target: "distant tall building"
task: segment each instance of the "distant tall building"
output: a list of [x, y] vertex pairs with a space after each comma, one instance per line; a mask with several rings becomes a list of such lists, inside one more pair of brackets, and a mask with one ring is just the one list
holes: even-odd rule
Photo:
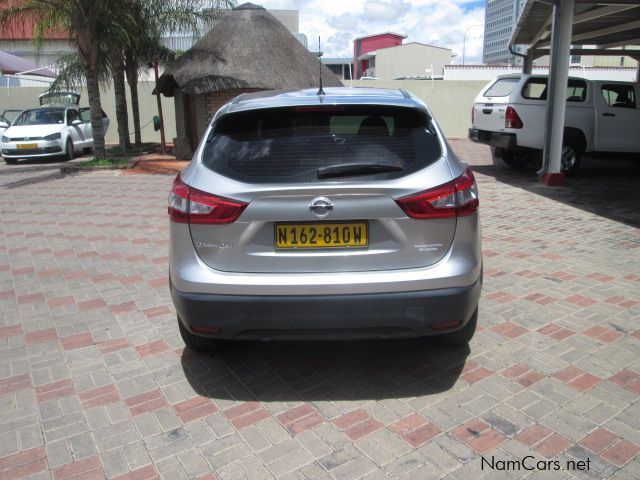
[[522, 64], [521, 59], [511, 54], [508, 49], [509, 41], [527, 0], [487, 0], [485, 11], [485, 23], [483, 53], [483, 62], [487, 64]]

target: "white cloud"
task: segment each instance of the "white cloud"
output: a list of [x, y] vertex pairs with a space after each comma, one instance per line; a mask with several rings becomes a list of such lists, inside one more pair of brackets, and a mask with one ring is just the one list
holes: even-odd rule
[[380, 22], [396, 20], [397, 18], [401, 17], [406, 9], [404, 2], [401, 0], [367, 0], [364, 6], [364, 17], [369, 20]]
[[405, 42], [420, 42], [450, 48], [458, 55], [452, 62], [461, 64], [464, 45], [466, 63], [480, 63], [482, 55], [482, 42], [483, 28], [471, 26], [484, 24], [484, 1], [478, 0], [286, 0], [264, 0], [262, 3], [265, 8], [280, 9], [299, 9], [300, 32], [306, 34], [311, 44], [316, 41], [319, 34], [322, 38], [322, 48], [326, 56], [335, 57], [351, 57], [353, 53], [353, 39], [359, 36], [388, 31], [392, 31], [407, 35]]

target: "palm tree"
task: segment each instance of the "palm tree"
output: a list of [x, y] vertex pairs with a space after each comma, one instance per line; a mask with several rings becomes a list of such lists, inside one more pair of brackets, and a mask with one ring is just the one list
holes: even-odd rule
[[71, 43], [75, 48], [86, 77], [96, 158], [106, 157], [100, 94], [100, 79], [101, 47], [107, 42], [112, 45], [119, 39], [125, 42], [128, 36], [127, 27], [131, 22], [121, 20], [129, 15], [125, 4], [127, 0], [96, 1], [92, 0], [23, 0], [19, 3], [12, 0], [0, 0], [0, 29], [7, 31], [18, 31], [25, 25], [34, 24], [34, 43], [38, 52], [47, 32], [67, 32]]
[[[100, 84], [104, 86], [110, 84], [113, 80], [114, 90], [116, 117], [119, 145], [122, 152], [126, 151], [130, 146], [128, 122], [128, 112], [126, 98], [126, 85], [124, 72], [125, 66], [121, 47], [114, 47], [105, 50], [99, 55], [100, 63], [98, 67]], [[58, 57], [56, 64], [57, 78], [49, 87], [49, 92], [55, 92], [75, 90], [86, 84], [86, 73], [82, 64], [75, 53], [68, 53]]]
[[172, 63], [178, 55], [162, 44], [162, 37], [165, 33], [181, 29], [194, 31], [198, 35], [204, 26], [219, 18], [236, 5], [235, 0], [130, 0], [129, 12], [136, 25], [135, 30], [138, 34], [125, 47], [125, 61], [128, 85], [130, 89], [136, 146], [141, 143], [141, 132], [138, 93], [138, 79], [140, 72], [144, 69], [158, 64], [166, 66]]

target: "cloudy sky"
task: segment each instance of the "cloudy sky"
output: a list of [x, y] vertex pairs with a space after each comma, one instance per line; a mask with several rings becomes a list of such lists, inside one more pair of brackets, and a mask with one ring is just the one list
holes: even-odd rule
[[482, 55], [482, 27], [471, 27], [484, 24], [484, 0], [262, 0], [253, 3], [259, 3], [268, 9], [299, 9], [300, 31], [308, 36], [310, 45], [316, 41], [319, 34], [322, 38], [323, 50], [326, 57], [351, 57], [353, 53], [353, 39], [359, 36], [382, 32], [391, 31], [407, 35], [405, 43], [413, 41], [450, 48], [458, 55], [452, 63], [462, 64], [463, 40], [466, 31], [465, 63], [480, 63]]

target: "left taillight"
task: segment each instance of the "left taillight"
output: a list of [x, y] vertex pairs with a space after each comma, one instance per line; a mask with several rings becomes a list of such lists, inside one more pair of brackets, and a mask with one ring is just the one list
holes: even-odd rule
[[467, 168], [463, 174], [452, 181], [431, 189], [406, 197], [398, 198], [396, 202], [410, 218], [421, 219], [428, 219], [451, 218], [470, 215], [477, 212], [479, 204], [477, 186], [471, 169]]
[[171, 221], [178, 223], [203, 224], [227, 224], [235, 222], [247, 206], [247, 203], [232, 200], [216, 196], [190, 187], [183, 182], [178, 174], [175, 179], [168, 200], [168, 212]]

